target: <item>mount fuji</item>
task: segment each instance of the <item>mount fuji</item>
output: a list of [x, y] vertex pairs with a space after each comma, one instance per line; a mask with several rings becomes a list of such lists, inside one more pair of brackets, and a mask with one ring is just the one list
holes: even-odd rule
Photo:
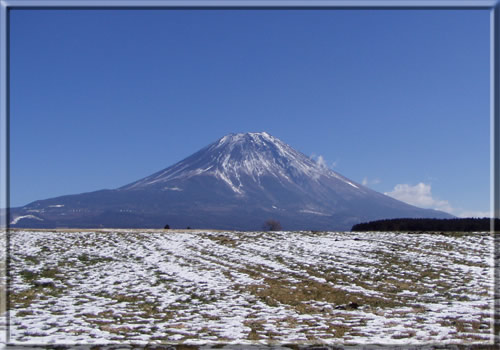
[[284, 230], [348, 230], [355, 224], [367, 221], [392, 218], [450, 218], [454, 216], [443, 212], [412, 206], [372, 190], [341, 175], [297, 151], [287, 144], [265, 132], [229, 134], [170, 167], [120, 188], [65, 196], [32, 202], [26, 206], [10, 209], [10, 227], [27, 227], [44, 228], [67, 227], [90, 228], [104, 227], [125, 228], [162, 228], [167, 224], [172, 228], [198, 228], [248, 230], [259, 230], [267, 219], [279, 220]]

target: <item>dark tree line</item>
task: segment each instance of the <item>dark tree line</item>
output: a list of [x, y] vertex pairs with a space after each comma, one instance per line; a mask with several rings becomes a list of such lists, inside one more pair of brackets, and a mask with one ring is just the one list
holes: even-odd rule
[[[357, 224], [352, 227], [351, 231], [365, 232], [368, 231], [432, 231], [451, 232], [455, 231], [462, 232], [472, 232], [476, 231], [489, 232], [490, 228], [491, 219], [487, 218], [465, 218], [443, 219], [435, 219], [403, 218], [401, 219], [392, 219], [380, 220]], [[500, 229], [500, 219], [495, 219], [495, 230], [497, 233]]]

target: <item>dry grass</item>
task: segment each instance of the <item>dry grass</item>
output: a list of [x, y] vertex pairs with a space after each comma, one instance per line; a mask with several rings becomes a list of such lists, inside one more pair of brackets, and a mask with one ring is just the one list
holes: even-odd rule
[[344, 305], [349, 310], [349, 304], [354, 303], [361, 306], [367, 305], [373, 308], [391, 308], [401, 306], [402, 304], [394, 300], [369, 296], [359, 293], [347, 292], [341, 289], [333, 287], [327, 283], [322, 283], [312, 280], [303, 280], [299, 282], [291, 282], [285, 279], [277, 278], [264, 278], [264, 283], [251, 285], [240, 285], [239, 290], [243, 292], [251, 293], [270, 306], [276, 306], [283, 304], [294, 307], [296, 311], [302, 314], [313, 314], [322, 312], [318, 308], [307, 304], [311, 301], [325, 302], [335, 305]]

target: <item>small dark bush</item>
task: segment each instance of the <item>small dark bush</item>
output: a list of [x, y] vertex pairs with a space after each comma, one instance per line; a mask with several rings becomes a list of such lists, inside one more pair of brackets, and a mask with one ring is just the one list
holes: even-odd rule
[[280, 222], [272, 219], [270, 219], [266, 221], [263, 226], [263, 229], [267, 231], [278, 231], [282, 230], [282, 226], [281, 226]]

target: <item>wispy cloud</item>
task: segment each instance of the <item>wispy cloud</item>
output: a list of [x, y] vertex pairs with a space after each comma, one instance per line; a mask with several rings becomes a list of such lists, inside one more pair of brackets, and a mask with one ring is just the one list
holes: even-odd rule
[[317, 163], [319, 167], [331, 169], [337, 167], [339, 163], [339, 161], [338, 159], [332, 162], [330, 166], [328, 166], [328, 163], [325, 158], [321, 155], [317, 155], [314, 153], [310, 156], [310, 160], [311, 159]]
[[369, 179], [366, 177], [364, 177], [362, 181], [362, 185], [366, 186], [379, 184], [381, 182], [380, 179], [376, 178], [377, 179]]
[[[317, 155], [313, 153], [310, 157], [316, 164], [317, 168], [321, 170], [325, 170], [328, 169], [327, 163], [322, 155]], [[319, 173], [315, 173], [314, 175], [313, 173], [313, 177], [316, 181], [320, 177]]]
[[316, 160], [316, 162], [320, 168], [328, 168], [328, 167], [324, 158], [322, 155], [319, 155]]

